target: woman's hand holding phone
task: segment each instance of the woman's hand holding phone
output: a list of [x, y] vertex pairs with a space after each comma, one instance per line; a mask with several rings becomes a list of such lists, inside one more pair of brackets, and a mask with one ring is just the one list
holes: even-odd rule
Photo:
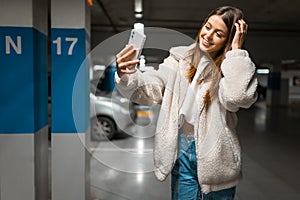
[[132, 29], [129, 39], [128, 43], [124, 49], [116, 56], [117, 58], [117, 72], [119, 77], [121, 77], [126, 74], [128, 76], [133, 73], [137, 72], [136, 66], [139, 62], [139, 57], [143, 48], [146, 37], [143, 33], [140, 32], [135, 29]]
[[137, 69], [134, 67], [139, 63], [139, 59], [133, 59], [136, 55], [137, 51], [134, 47], [133, 45], [127, 45], [121, 52], [117, 54], [116, 58], [117, 68], [117, 73], [120, 78], [124, 75], [129, 75], [135, 73]]

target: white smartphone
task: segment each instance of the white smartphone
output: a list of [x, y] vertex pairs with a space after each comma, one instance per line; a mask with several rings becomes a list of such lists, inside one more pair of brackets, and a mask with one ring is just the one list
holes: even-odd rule
[[135, 29], [132, 29], [130, 35], [129, 42], [128, 40], [128, 45], [132, 44], [136, 49], [137, 51], [135, 57], [132, 59], [137, 59], [139, 58], [141, 53], [146, 39], [146, 35], [140, 32]]

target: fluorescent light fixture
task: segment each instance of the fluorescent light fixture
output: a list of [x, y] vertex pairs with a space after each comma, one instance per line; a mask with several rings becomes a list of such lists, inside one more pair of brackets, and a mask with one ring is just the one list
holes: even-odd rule
[[135, 13], [134, 15], [136, 19], [141, 19], [143, 16], [143, 14], [141, 13]]
[[143, 12], [142, 1], [143, 0], [135, 0], [134, 9], [135, 12], [139, 13]]
[[268, 69], [258, 69], [256, 70], [257, 74], [269, 74], [270, 70]]

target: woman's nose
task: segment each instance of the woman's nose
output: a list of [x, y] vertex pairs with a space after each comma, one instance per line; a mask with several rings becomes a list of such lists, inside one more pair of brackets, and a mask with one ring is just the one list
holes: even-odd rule
[[208, 31], [206, 34], [207, 39], [208, 38], [212, 38], [213, 34], [213, 31]]

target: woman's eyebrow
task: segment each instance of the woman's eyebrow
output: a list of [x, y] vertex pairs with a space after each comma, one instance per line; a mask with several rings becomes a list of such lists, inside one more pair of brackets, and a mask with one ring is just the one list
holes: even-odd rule
[[[225, 34], [227, 32], [221, 29], [216, 29], [216, 31], [220, 31]], [[207, 20], [207, 24], [211, 26], [213, 25], [208, 21]]]

